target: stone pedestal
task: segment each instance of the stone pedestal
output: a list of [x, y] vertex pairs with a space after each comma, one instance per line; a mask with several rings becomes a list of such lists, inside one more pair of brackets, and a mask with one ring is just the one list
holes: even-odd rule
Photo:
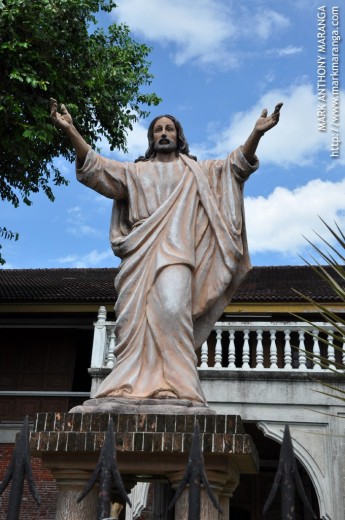
[[[250, 436], [245, 433], [239, 416], [221, 415], [193, 415], [68, 413], [68, 414], [41, 413], [37, 415], [35, 429], [30, 436], [30, 445], [33, 455], [42, 457], [44, 465], [51, 470], [56, 479], [59, 490], [58, 509], [56, 519], [80, 520], [85, 518], [85, 510], [90, 514], [89, 518], [96, 518], [89, 513], [97, 510], [97, 491], [86, 498], [86, 505], [76, 506], [76, 497], [90, 477], [97, 463], [110, 418], [114, 425], [118, 467], [125, 485], [129, 491], [137, 481], [169, 481], [176, 488], [181, 480], [187, 465], [196, 421], [198, 421], [201, 434], [201, 440], [207, 478], [219, 501], [224, 512], [224, 519], [228, 519], [228, 499], [238, 484], [241, 473], [256, 473], [258, 468], [258, 457]], [[222, 518], [214, 508], [203, 489], [201, 495], [201, 519]], [[179, 520], [188, 520], [188, 490], [186, 490], [175, 507], [175, 518]]]

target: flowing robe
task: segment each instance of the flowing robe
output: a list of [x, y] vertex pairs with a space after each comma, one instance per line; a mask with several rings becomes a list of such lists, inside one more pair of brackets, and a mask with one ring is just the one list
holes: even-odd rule
[[[100, 193], [114, 200], [111, 224], [110, 238], [113, 250], [122, 260], [115, 282], [118, 297], [115, 305], [116, 321], [116, 363], [113, 370], [99, 387], [96, 397], [115, 396], [138, 400], [169, 395], [197, 403], [205, 402], [196, 368], [197, 360], [195, 351], [208, 336], [214, 324], [250, 267], [245, 228], [243, 205], [243, 183], [258, 166], [257, 158], [252, 166], [247, 161], [239, 148], [223, 160], [210, 160], [197, 162], [182, 154], [173, 162], [142, 161], [135, 163], [108, 160], [90, 150], [82, 168], [77, 169], [78, 180]], [[161, 276], [169, 272], [171, 276]]]

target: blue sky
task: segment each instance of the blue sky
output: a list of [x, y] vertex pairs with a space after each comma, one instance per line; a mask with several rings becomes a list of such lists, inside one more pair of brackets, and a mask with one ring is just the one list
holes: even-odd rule
[[[148, 120], [140, 121], [128, 138], [129, 155], [111, 152], [115, 159], [131, 160], [146, 151], [146, 129], [151, 118], [163, 113], [171, 113], [181, 121], [191, 149], [200, 159], [222, 157], [244, 142], [264, 107], [271, 112], [278, 101], [284, 102], [279, 125], [264, 136], [258, 148], [260, 168], [245, 185], [245, 201], [249, 247], [253, 265], [282, 265], [303, 263], [299, 256], [309, 254], [303, 235], [317, 242], [313, 230], [326, 235], [318, 216], [332, 224], [335, 219], [344, 230], [345, 218], [345, 180], [344, 169], [345, 111], [344, 42], [336, 38], [345, 35], [345, 7], [339, 2], [315, 2], [311, 0], [246, 0], [239, 2], [232, 0], [176, 0], [172, 3], [153, 0], [117, 0], [118, 8], [108, 15], [102, 14], [101, 24], [121, 21], [128, 24], [134, 39], [153, 47], [149, 58], [154, 79], [149, 89], [164, 99], [161, 105], [153, 109]], [[2, 204], [1, 224], [20, 233], [20, 241], [5, 243], [2, 252], [7, 261], [6, 268], [111, 267], [119, 264], [109, 248], [108, 237], [111, 202], [81, 185], [75, 180], [74, 165], [57, 158], [57, 162], [70, 182], [69, 186], [55, 189], [56, 200], [53, 204], [42, 195], [33, 196], [33, 206], [16, 208]], [[327, 80], [326, 103], [319, 99], [321, 88], [318, 55], [325, 61]], [[333, 67], [333, 90], [336, 86], [336, 55], [340, 55], [339, 76], [340, 83], [339, 102], [332, 90], [331, 72]], [[331, 157], [332, 138], [343, 140], [337, 149], [338, 157]], [[317, 52], [323, 37], [326, 44], [327, 53]], [[111, 155], [107, 143], [102, 142], [102, 154]], [[323, 105], [323, 114], [318, 121], [318, 105]], [[333, 113], [332, 103], [339, 106], [339, 114]], [[326, 123], [326, 131], [319, 131], [318, 124]]]

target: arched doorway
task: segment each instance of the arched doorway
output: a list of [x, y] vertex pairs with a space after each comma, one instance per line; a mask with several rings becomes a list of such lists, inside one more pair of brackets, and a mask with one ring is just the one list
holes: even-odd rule
[[[258, 451], [260, 462], [260, 470], [258, 474], [252, 475], [241, 475], [239, 486], [235, 491], [230, 503], [230, 520], [263, 520], [262, 511], [273, 484], [274, 479], [277, 469], [281, 445], [273, 440], [265, 436], [254, 423], [244, 422], [246, 433], [250, 434]], [[300, 462], [296, 459], [303, 486], [309, 501], [318, 519], [319, 517], [319, 506], [314, 486], [308, 474]], [[280, 499], [280, 489], [277, 494], [268, 514], [266, 515], [265, 520], [281, 520]], [[296, 520], [311, 520], [311, 516], [305, 509], [296, 491]]]

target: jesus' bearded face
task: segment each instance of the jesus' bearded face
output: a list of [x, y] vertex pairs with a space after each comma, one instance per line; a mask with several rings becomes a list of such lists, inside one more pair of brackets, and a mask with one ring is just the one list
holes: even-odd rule
[[155, 123], [153, 130], [154, 150], [161, 153], [171, 153], [177, 149], [177, 133], [176, 128], [174, 122], [170, 119], [166, 117], [163, 117]]

